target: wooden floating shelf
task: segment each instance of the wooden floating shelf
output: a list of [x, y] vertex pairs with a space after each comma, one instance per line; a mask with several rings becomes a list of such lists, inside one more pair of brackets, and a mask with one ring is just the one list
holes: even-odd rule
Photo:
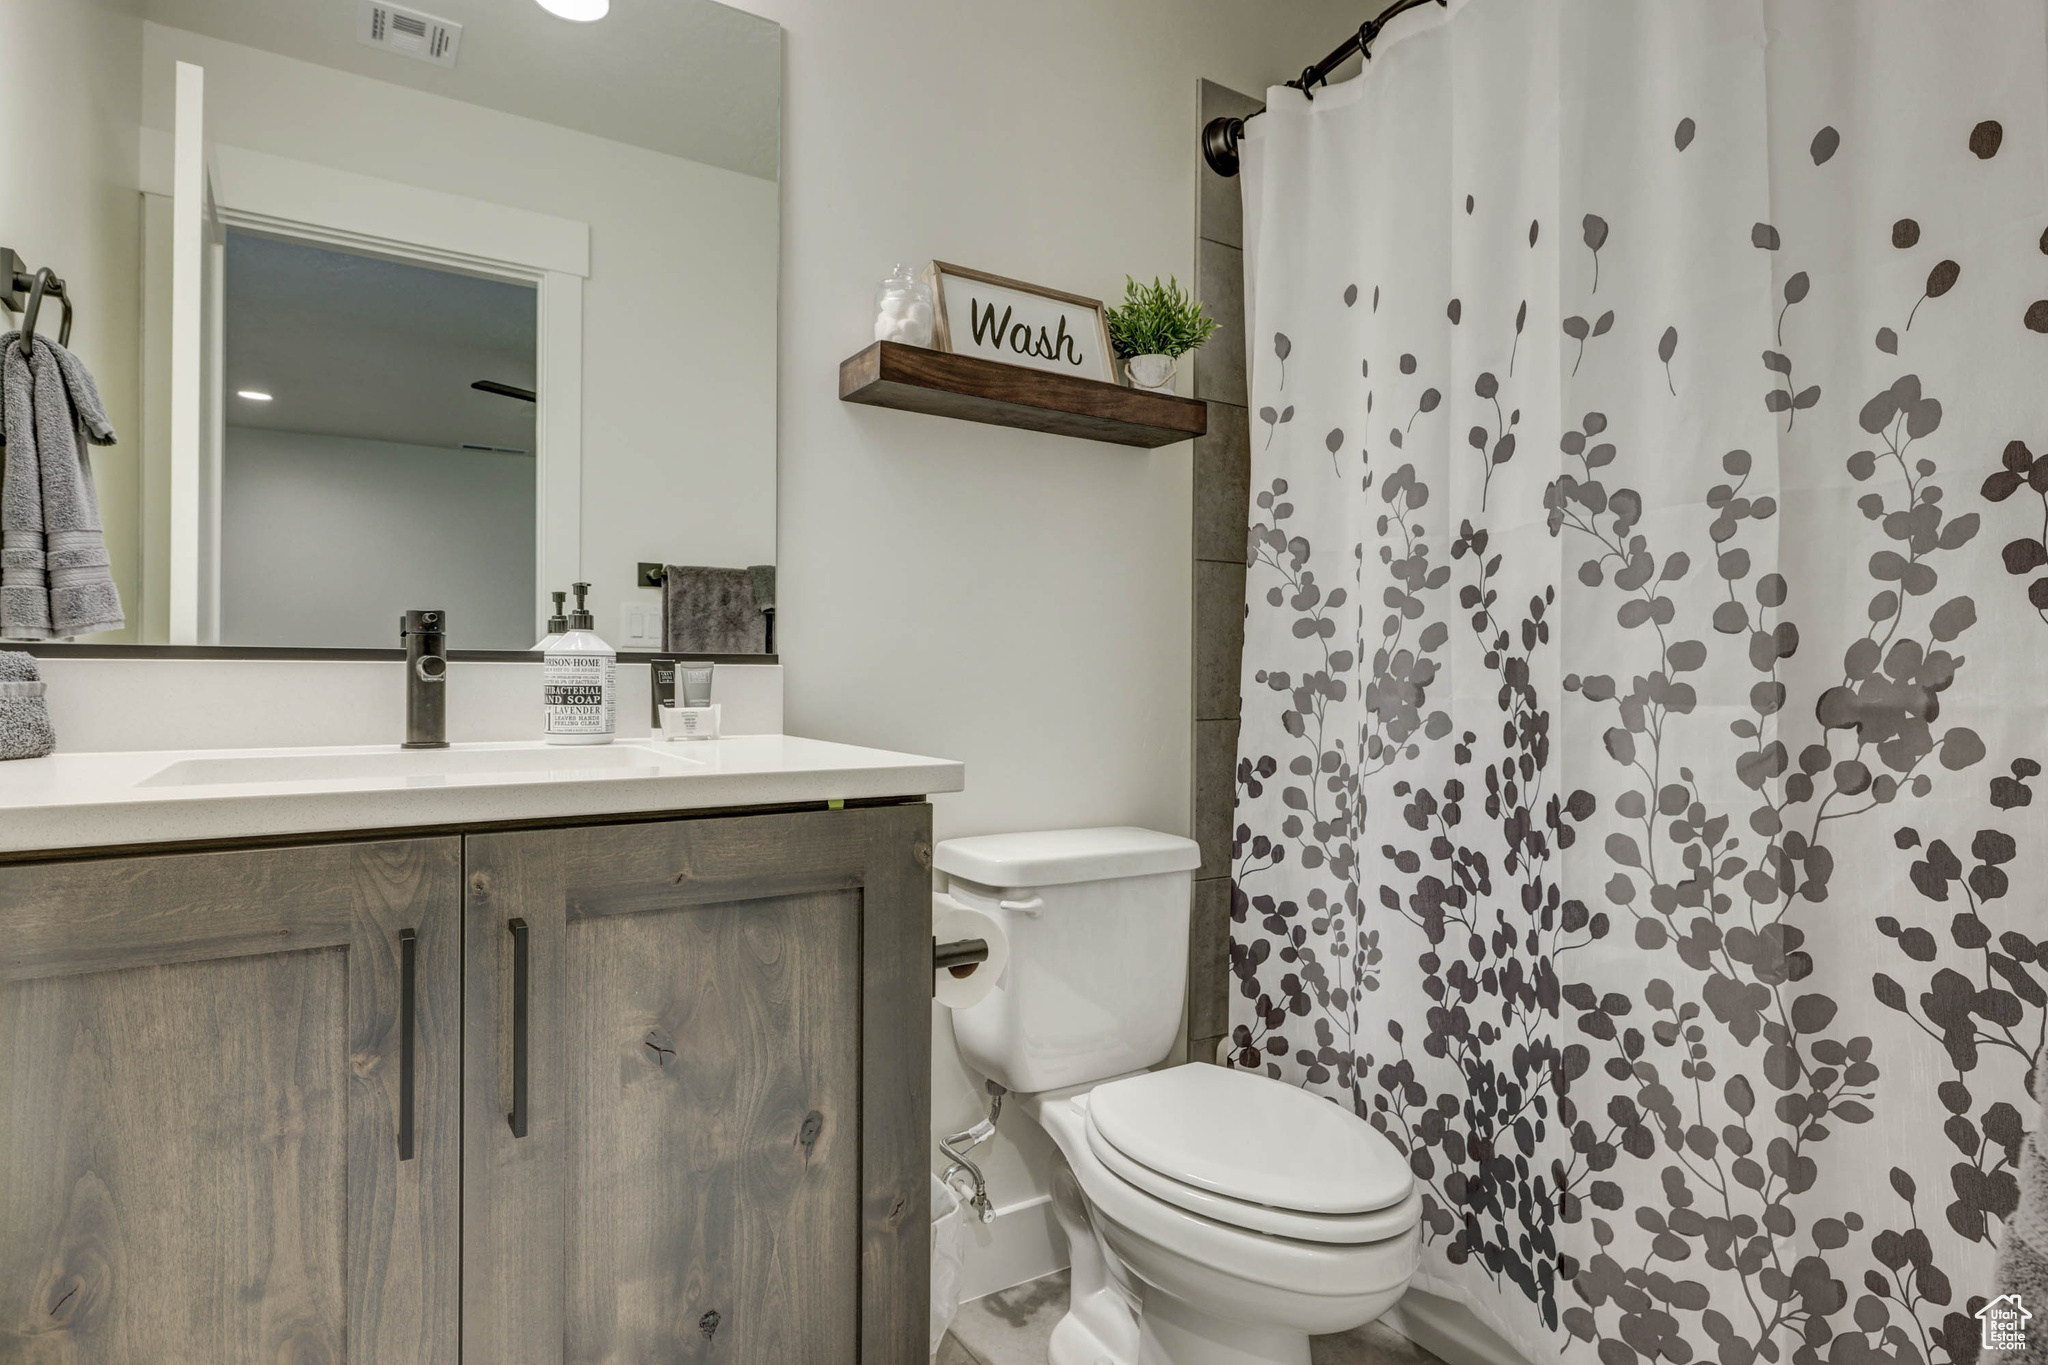
[[841, 363], [839, 396], [846, 401], [1147, 448], [1188, 440], [1206, 433], [1206, 403], [959, 354], [878, 341]]

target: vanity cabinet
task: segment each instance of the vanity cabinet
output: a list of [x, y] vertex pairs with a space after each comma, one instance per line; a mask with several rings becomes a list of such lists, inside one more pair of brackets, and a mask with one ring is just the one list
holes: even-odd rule
[[[737, 1365], [910, 1365], [928, 1358], [929, 807], [915, 804], [812, 814], [781, 814], [478, 835], [468, 841], [466, 901], [464, 1356], [476, 1365], [715, 1361]], [[516, 1061], [524, 1051], [524, 1114], [520, 1114]]]
[[446, 837], [0, 867], [0, 1361], [127, 1365], [369, 1360], [453, 1365], [460, 1266], [461, 840]]
[[396, 1365], [684, 1362], [909, 1365], [927, 1358], [930, 806], [906, 804], [454, 833], [437, 837], [0, 865], [0, 1362], [392, 1362]]

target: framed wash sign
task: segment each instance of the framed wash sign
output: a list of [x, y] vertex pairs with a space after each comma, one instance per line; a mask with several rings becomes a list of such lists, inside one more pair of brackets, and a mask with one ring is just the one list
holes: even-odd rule
[[936, 306], [934, 343], [941, 350], [1106, 382], [1116, 382], [1102, 302], [934, 260], [928, 272]]

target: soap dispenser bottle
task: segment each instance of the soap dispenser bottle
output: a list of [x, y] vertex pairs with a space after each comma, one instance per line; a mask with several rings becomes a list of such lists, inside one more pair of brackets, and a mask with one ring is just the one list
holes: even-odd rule
[[572, 585], [577, 604], [566, 620], [568, 629], [548, 647], [544, 657], [545, 740], [557, 744], [609, 744], [614, 737], [616, 713], [616, 651], [595, 633], [593, 618], [585, 603], [590, 584], [578, 582]]
[[533, 651], [545, 654], [568, 629], [568, 623], [565, 611], [565, 601], [567, 593], [555, 591], [550, 594], [554, 608], [553, 614], [548, 618], [545, 633], [535, 646]]

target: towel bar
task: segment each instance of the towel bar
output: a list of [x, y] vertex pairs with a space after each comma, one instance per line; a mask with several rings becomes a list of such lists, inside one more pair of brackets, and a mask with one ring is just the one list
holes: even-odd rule
[[42, 302], [45, 297], [54, 297], [62, 304], [62, 312], [58, 340], [60, 345], [68, 346], [73, 322], [73, 303], [66, 283], [46, 266], [30, 273], [21, 257], [11, 249], [0, 248], [0, 280], [6, 287], [0, 298], [9, 311], [22, 315], [21, 331], [26, 342], [32, 341]]

